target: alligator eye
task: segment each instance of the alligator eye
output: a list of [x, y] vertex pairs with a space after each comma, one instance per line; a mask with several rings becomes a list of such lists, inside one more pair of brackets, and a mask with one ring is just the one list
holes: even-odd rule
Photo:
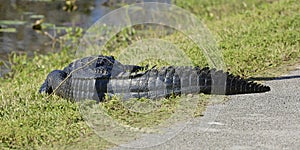
[[49, 87], [46, 92], [47, 94], [51, 94], [53, 91], [52, 87]]

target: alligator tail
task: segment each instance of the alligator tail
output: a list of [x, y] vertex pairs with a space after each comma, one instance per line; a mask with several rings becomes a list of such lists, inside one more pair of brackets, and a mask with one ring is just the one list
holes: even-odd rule
[[206, 94], [229, 95], [237, 94], [258, 93], [270, 91], [270, 87], [262, 85], [258, 83], [252, 82], [247, 81], [247, 80], [220, 70], [206, 68], [192, 67], [174, 67], [170, 66], [159, 69], [151, 69], [146, 72], [135, 76], [131, 76], [129, 81], [127, 77], [122, 76], [111, 80], [110, 85], [113, 88], [109, 88], [108, 93], [112, 92], [118, 95], [120, 94], [124, 96], [124, 99], [131, 98], [142, 98], [142, 97], [154, 99], [165, 97], [168, 97], [172, 95], [191, 94], [202, 93]]
[[198, 73], [198, 77], [200, 81], [199, 83], [200, 89], [200, 93], [211, 94], [219, 94], [224, 95], [222, 94], [229, 95], [239, 94], [256, 93], [260, 93], [270, 91], [270, 87], [244, 79], [238, 76], [235, 76], [227, 72], [221, 71], [223, 70], [210, 69], [207, 67], [200, 70], [196, 69]]
[[[207, 94], [228, 95], [240, 94], [255, 93], [260, 93], [270, 91], [270, 87], [262, 85], [258, 83], [252, 82], [247, 80], [223, 71], [222, 70], [210, 69], [207, 67], [202, 68], [198, 67], [170, 67], [168, 68], [164, 68], [159, 72], [165, 72], [166, 75], [164, 80], [169, 82], [165, 82], [166, 86], [167, 85], [172, 82], [173, 84], [180, 80], [180, 88], [177, 83], [177, 85], [172, 85], [175, 94], [179, 92], [179, 88], [181, 93], [189, 94], [190, 93], [202, 93]], [[170, 81], [170, 75], [173, 75], [173, 80]], [[176, 76], [178, 76], [178, 80]]]

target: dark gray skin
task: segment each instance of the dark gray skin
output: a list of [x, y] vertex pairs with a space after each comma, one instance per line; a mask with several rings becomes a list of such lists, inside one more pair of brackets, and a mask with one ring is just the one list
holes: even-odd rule
[[100, 56], [92, 56], [83, 58], [72, 63], [62, 70], [55, 70], [49, 73], [45, 81], [42, 85], [39, 91], [40, 93], [55, 94], [68, 99], [77, 100], [91, 99], [93, 100], [100, 101], [104, 99], [105, 95], [111, 96], [116, 95], [120, 96], [124, 99], [135, 98], [145, 98], [156, 99], [166, 97], [173, 95], [190, 94], [202, 93], [207, 94], [232, 95], [235, 94], [260, 93], [270, 91], [270, 87], [248, 81], [237, 76], [233, 76], [227, 72], [219, 71], [215, 69], [192, 67], [176, 67], [170, 66], [159, 69], [130, 65], [124, 65], [117, 61], [111, 56]]

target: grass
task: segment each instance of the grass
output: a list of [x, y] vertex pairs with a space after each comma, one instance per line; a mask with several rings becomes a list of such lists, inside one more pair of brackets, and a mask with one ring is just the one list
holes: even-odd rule
[[[12, 65], [12, 71], [4, 78], [0, 78], [0, 126], [1, 148], [28, 149], [34, 148], [39, 149], [44, 148], [63, 149], [86, 149], [91, 148], [104, 149], [114, 145], [95, 135], [91, 129], [87, 126], [77, 104], [61, 98], [54, 96], [47, 98], [37, 92], [40, 85], [51, 70], [56, 69], [61, 69], [74, 59], [73, 55], [69, 55], [73, 48], [65, 45], [59, 53], [51, 53], [47, 55], [41, 55], [35, 54], [34, 58], [28, 58], [24, 55], [11, 54], [10, 61]], [[227, 68], [230, 72], [247, 77], [254, 76], [276, 76], [282, 71], [277, 68], [283, 68], [288, 64], [292, 64], [299, 60], [300, 52], [300, 6], [296, 0], [270, 0], [266, 1], [258, 0], [247, 0], [242, 2], [237, 0], [227, 1], [222, 0], [216, 1], [204, 0], [200, 2], [197, 0], [187, 0], [183, 1], [175, 0], [176, 4], [194, 13], [200, 18], [204, 20], [204, 22], [216, 37], [218, 41], [219, 47], [222, 51]], [[125, 124], [135, 127], [154, 126], [158, 124], [160, 120], [167, 118], [178, 105], [176, 99], [164, 100], [159, 105], [158, 111], [151, 114], [143, 115], [128, 111], [116, 98], [111, 101], [107, 101], [99, 105], [111, 115]], [[189, 40], [179, 33], [175, 33], [162, 38], [173, 42], [186, 51], [193, 61], [193, 65], [207, 65], [202, 54], [195, 54], [198, 49]], [[129, 44], [127, 39], [123, 40], [113, 39], [115, 44], [120, 42], [120, 46], [116, 45], [112, 48], [125, 47]], [[200, 115], [206, 104], [203, 100], [197, 108], [196, 115]], [[78, 35], [73, 36], [69, 35], [69, 39], [74, 42], [78, 39]], [[127, 37], [132, 42], [137, 39], [131, 37]], [[138, 32], [132, 36], [139, 37]], [[273, 70], [277, 70], [275, 74]]]
[[242, 75], [246, 77], [257, 75], [273, 76], [279, 74], [272, 74], [272, 71], [265, 71], [278, 67], [283, 64], [296, 61], [299, 57], [300, 49], [299, 50], [300, 42], [300, 16], [298, 12], [300, 7], [295, 0], [278, 0], [262, 1], [258, 0], [235, 1], [208, 1], [204, 0], [202, 4], [195, 0], [189, 1], [181, 1], [177, 3], [179, 4], [183, 3], [184, 8], [189, 8], [201, 18], [203, 18], [206, 24], [218, 39], [220, 49], [222, 49], [225, 62], [229, 71], [235, 74]]

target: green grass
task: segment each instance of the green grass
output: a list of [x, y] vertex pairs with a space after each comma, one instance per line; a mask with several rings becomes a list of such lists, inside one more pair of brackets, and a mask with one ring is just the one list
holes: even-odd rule
[[299, 60], [300, 48], [300, 17], [299, 13], [300, 5], [294, 0], [271, 0], [267, 1], [257, 0], [253, 1], [251, 0], [241, 1], [233, 0], [229, 2], [223, 0], [211, 1], [205, 0], [200, 3], [196, 0], [191, 0], [189, 1], [180, 1], [176, 2], [184, 8], [188, 8], [204, 20], [204, 22], [215, 35], [219, 43], [219, 48], [222, 49], [225, 62], [229, 71], [235, 74], [246, 76], [263, 75], [267, 76], [278, 75], [278, 73], [272, 75], [272, 69], [278, 68], [283, 64], [290, 63]]
[[[23, 55], [12, 54], [9, 59], [12, 64], [12, 71], [4, 78], [0, 78], [0, 139], [1, 137], [0, 148], [28, 149], [33, 148], [74, 149], [91, 148], [104, 149], [114, 145], [98, 137], [93, 132], [85, 123], [82, 115], [77, 104], [55, 96], [48, 98], [44, 95], [37, 94], [38, 89], [48, 73], [54, 69], [61, 69], [73, 60], [74, 56], [69, 54], [73, 47], [65, 46], [59, 53], [51, 53], [47, 55], [36, 55], [32, 58], [28, 58]], [[222, 51], [227, 68], [230, 72], [247, 77], [252, 76], [275, 76], [283, 72], [277, 68], [283, 68], [288, 64], [292, 64], [299, 60], [300, 52], [300, 4], [295, 0], [270, 0], [266, 1], [260, 0], [247, 0], [242, 2], [236, 0], [228, 1], [222, 0], [216, 1], [202, 0], [204, 1], [192, 0], [176, 0], [176, 4], [196, 14], [199, 18], [203, 19], [205, 23], [215, 36], [218, 41], [219, 47]], [[139, 128], [147, 126], [154, 126], [160, 123], [160, 121], [167, 118], [171, 115], [178, 105], [176, 99], [162, 100], [156, 112], [152, 114], [143, 115], [129, 111], [116, 99], [99, 104], [99, 106], [124, 124]], [[192, 59], [194, 65], [206, 65], [205, 59], [202, 54], [198, 52], [199, 49], [188, 39], [178, 32], [161, 38], [171, 41], [186, 52]], [[128, 41], [134, 42], [141, 36], [137, 33], [131, 34], [123, 39], [111, 39], [113, 44], [121, 44], [107, 46], [107, 48], [115, 48], [128, 46]], [[205, 100], [200, 102], [194, 115], [200, 115], [206, 104]], [[66, 38], [74, 42], [78, 39], [79, 35], [75, 35], [69, 34]], [[117, 54], [117, 51], [108, 51], [107, 53]]]

